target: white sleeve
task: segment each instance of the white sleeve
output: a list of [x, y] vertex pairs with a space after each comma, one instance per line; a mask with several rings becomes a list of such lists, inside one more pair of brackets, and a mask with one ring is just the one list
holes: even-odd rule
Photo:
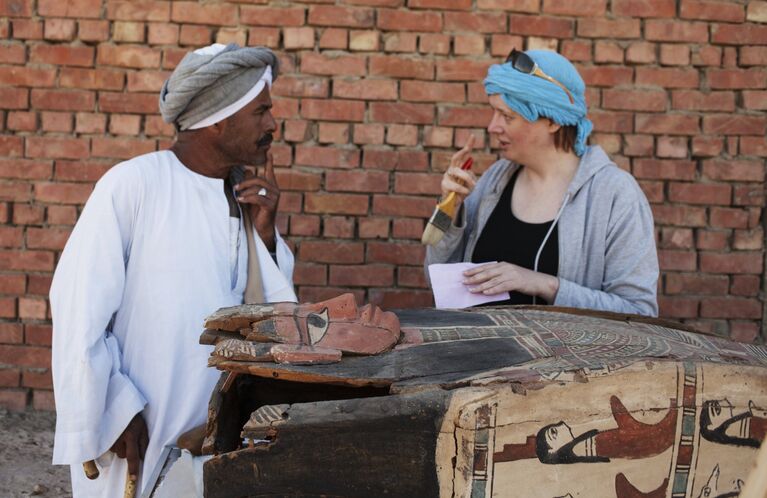
[[50, 293], [51, 308], [53, 319], [52, 368], [57, 416], [53, 464], [79, 464], [98, 457], [108, 450], [136, 413], [142, 410], [146, 403], [145, 399], [128, 377], [121, 372], [121, 354], [118, 342], [107, 330], [112, 316], [119, 309], [122, 299], [136, 203], [135, 185], [125, 184], [125, 175], [110, 171], [97, 185], [67, 243], [55, 272]]
[[265, 302], [283, 302], [288, 301], [297, 302], [297, 297], [295, 293], [292, 280], [294, 268], [294, 256], [290, 249], [275, 228], [276, 253], [277, 261], [274, 260], [255, 229], [254, 231], [263, 285]]

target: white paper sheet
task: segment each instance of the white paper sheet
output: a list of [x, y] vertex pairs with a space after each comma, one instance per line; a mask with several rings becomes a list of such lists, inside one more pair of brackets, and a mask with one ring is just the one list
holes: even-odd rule
[[462, 273], [469, 269], [487, 264], [490, 262], [478, 264], [472, 263], [432, 264], [428, 267], [435, 303], [435, 307], [439, 309], [458, 308], [464, 308], [484, 303], [505, 300], [511, 298], [508, 292], [493, 295], [475, 294], [470, 292], [468, 287], [463, 282], [465, 278]]

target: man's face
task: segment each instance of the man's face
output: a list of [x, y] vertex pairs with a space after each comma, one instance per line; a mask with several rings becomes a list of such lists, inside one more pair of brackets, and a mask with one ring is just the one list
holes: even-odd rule
[[272, 103], [268, 86], [266, 86], [256, 98], [243, 108], [222, 122], [222, 131], [218, 138], [218, 145], [223, 152], [234, 164], [245, 165], [259, 165], [264, 163], [266, 159], [266, 153], [269, 149], [272, 141], [272, 135], [276, 129], [276, 123], [271, 113]]

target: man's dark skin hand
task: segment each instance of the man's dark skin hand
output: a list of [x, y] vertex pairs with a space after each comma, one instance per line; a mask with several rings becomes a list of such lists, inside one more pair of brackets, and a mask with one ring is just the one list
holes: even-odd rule
[[144, 458], [148, 442], [148, 432], [146, 424], [141, 414], [137, 413], [109, 450], [116, 453], [118, 457], [127, 459], [129, 474], [134, 481], [137, 477], [140, 469], [141, 462]]
[[[255, 176], [250, 169], [246, 169], [245, 179], [234, 187], [237, 193], [238, 201], [249, 206], [253, 224], [259, 235], [270, 252], [276, 251], [275, 220], [280, 194], [275, 175], [273, 165], [272, 154], [270, 150], [266, 155], [266, 159], [263, 176]], [[265, 189], [267, 195], [259, 195], [260, 189]]]

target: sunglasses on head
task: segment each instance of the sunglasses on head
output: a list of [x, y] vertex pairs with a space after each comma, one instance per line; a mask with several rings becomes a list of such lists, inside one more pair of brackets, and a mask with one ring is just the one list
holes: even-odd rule
[[574, 104], [574, 100], [569, 90], [561, 83], [543, 72], [538, 65], [529, 55], [524, 52], [513, 49], [512, 50], [506, 59], [506, 62], [510, 62], [513, 68], [523, 73], [533, 75], [544, 79], [555, 84], [565, 91], [571, 104]]

